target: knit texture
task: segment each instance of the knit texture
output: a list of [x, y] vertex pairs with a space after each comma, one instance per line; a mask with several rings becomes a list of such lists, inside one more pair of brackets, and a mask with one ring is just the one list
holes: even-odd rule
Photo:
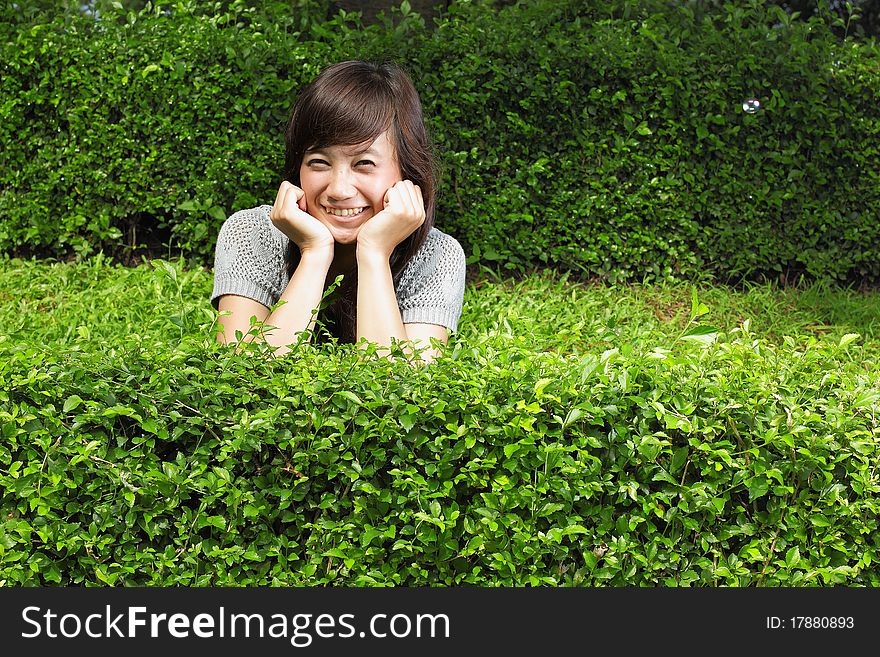
[[[271, 206], [264, 205], [234, 213], [224, 222], [219, 233], [215, 251], [214, 282], [211, 302], [216, 310], [221, 295], [232, 294], [250, 298], [269, 308], [277, 302], [288, 283], [285, 259], [289, 238], [273, 225], [269, 216]], [[425, 323], [442, 325], [452, 332], [456, 331], [463, 304], [466, 265], [463, 249], [455, 238], [433, 227], [421, 248], [403, 270], [394, 285], [402, 323]]]

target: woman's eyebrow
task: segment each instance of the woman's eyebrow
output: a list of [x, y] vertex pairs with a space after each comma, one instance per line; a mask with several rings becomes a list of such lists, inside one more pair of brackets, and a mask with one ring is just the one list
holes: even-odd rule
[[381, 154], [371, 146], [364, 149], [358, 147], [354, 147], [346, 152], [347, 156], [354, 157], [359, 156], [368, 155], [376, 157]]
[[[358, 146], [355, 146], [345, 150], [345, 156], [352, 157], [364, 155], [370, 155], [376, 157], [381, 155], [376, 149], [371, 146], [361, 150]], [[318, 154], [323, 155], [328, 155], [329, 152], [321, 148], [315, 148], [313, 149], [306, 149], [304, 153], [306, 156]]]

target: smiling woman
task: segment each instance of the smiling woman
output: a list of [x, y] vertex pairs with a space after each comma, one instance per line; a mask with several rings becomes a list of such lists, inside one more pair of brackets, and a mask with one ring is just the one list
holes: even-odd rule
[[[283, 355], [301, 332], [313, 329], [324, 293], [340, 274], [344, 280], [319, 318], [340, 341], [389, 347], [396, 339], [408, 348], [417, 347], [426, 361], [437, 356], [430, 339], [446, 343], [450, 332], [456, 331], [462, 308], [465, 279], [465, 256], [457, 240], [434, 227], [435, 169], [418, 95], [408, 75], [396, 65], [349, 61], [330, 66], [305, 88], [294, 106], [286, 133], [285, 179], [280, 184], [274, 204], [237, 212], [224, 222], [217, 240], [212, 304], [220, 311], [218, 341], [236, 343], [238, 331], [248, 341], [252, 315], [269, 327], [261, 336]], [[278, 300], [286, 302], [270, 312]]]

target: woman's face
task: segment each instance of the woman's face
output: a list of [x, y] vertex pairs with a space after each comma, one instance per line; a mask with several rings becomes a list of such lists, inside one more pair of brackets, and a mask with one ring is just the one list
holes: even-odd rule
[[360, 227], [370, 218], [384, 209], [384, 197], [387, 190], [402, 178], [394, 147], [386, 131], [379, 135], [373, 143], [354, 146], [334, 146], [306, 151], [300, 170], [300, 185], [305, 194], [308, 213], [326, 225], [338, 244], [355, 244]]

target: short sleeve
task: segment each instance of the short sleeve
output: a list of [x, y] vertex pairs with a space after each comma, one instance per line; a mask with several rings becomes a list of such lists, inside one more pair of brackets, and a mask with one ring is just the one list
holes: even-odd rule
[[214, 281], [211, 302], [216, 310], [220, 297], [227, 294], [234, 294], [252, 299], [268, 307], [276, 303], [287, 284], [285, 261], [288, 238], [272, 224], [269, 215], [270, 205], [239, 211], [228, 218], [221, 227], [215, 248]]
[[462, 248], [455, 238], [436, 229], [432, 229], [422, 247], [402, 273], [397, 290], [397, 298], [403, 323], [425, 323], [445, 326], [451, 333], [456, 331], [462, 310], [466, 272], [465, 256]]

